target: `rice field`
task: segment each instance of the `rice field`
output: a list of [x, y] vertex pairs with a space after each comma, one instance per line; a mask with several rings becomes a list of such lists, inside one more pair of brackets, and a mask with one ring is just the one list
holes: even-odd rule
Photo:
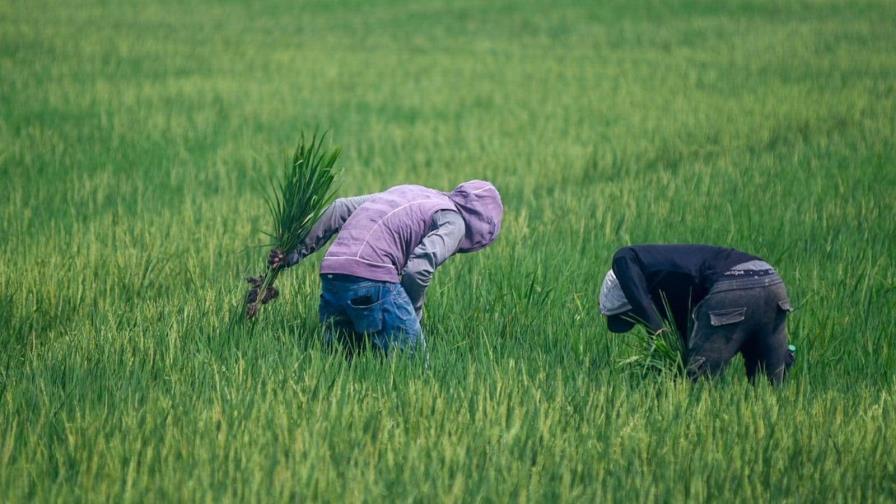
[[[520, 1], [224, 2], [0, 0], [0, 501], [47, 501], [652, 502], [890, 502], [896, 499], [896, 324], [896, 219], [896, 4], [889, 1]], [[507, 213], [499, 241], [480, 253], [452, 258], [436, 274], [423, 318], [431, 362], [366, 356], [349, 362], [322, 349], [317, 317], [319, 255], [280, 276], [281, 297], [250, 325], [239, 322], [245, 274], [260, 272], [267, 216], [261, 189], [303, 132], [324, 128], [342, 149], [339, 196], [363, 194], [408, 181], [446, 190], [471, 177], [491, 180], [501, 191]], [[738, 361], [717, 381], [692, 384], [669, 377], [633, 375], [620, 366], [642, 332], [611, 336], [596, 311], [600, 280], [619, 246], [652, 241], [724, 244], [760, 255], [778, 267], [796, 308], [789, 325], [799, 359], [785, 387], [750, 386]]]

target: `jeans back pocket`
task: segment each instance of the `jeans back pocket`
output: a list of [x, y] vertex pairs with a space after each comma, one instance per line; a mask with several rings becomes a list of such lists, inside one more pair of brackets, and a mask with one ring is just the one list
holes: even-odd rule
[[721, 326], [739, 323], [745, 319], [746, 307], [741, 308], [737, 308], [709, 311], [710, 319], [711, 326]]
[[374, 333], [380, 331], [383, 326], [383, 299], [377, 295], [365, 294], [352, 298], [349, 302], [347, 309], [349, 317], [356, 332], [361, 333]]

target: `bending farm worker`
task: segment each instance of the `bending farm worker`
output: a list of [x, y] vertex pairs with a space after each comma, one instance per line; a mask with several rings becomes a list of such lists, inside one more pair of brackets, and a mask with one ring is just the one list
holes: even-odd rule
[[420, 325], [426, 290], [436, 269], [454, 254], [474, 252], [492, 243], [500, 232], [504, 208], [498, 190], [489, 182], [473, 180], [461, 184], [448, 193], [416, 185], [400, 185], [376, 194], [337, 199], [325, 212], [312, 229], [305, 242], [298, 250], [284, 252], [272, 250], [268, 262], [272, 268], [291, 267], [325, 245], [334, 234], [338, 235], [321, 263], [322, 292], [319, 310], [320, 321], [327, 326], [326, 334], [327, 344], [338, 340], [351, 353], [363, 346], [367, 337], [373, 347], [388, 355], [398, 350], [426, 349]]
[[732, 249], [702, 245], [639, 245], [622, 248], [614, 255], [612, 269], [605, 275], [600, 294], [600, 311], [605, 316], [609, 330], [615, 333], [627, 332], [637, 323], [642, 323], [653, 335], [664, 330], [664, 320], [675, 326], [687, 349], [687, 368], [689, 377], [695, 379], [705, 374], [718, 375], [738, 352], [743, 355], [747, 374], [752, 381], [761, 370], [773, 384], [780, 384], [793, 361], [793, 354], [788, 348], [786, 318], [791, 306], [784, 283], [773, 267], [758, 257]]

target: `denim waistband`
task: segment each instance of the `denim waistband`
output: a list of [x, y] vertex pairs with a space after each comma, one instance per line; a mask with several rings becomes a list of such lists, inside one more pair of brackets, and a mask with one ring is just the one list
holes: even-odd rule
[[737, 265], [731, 268], [726, 272], [721, 275], [720, 280], [728, 280], [768, 276], [776, 273], [774, 268], [766, 262], [761, 260], [752, 260]]
[[371, 282], [377, 282], [377, 281], [355, 276], [351, 275], [343, 274], [321, 274], [321, 279], [329, 282], [348, 283]]
[[375, 280], [346, 274], [334, 274], [326, 273], [320, 275], [322, 284], [329, 285], [350, 285], [359, 286], [368, 284], [373, 285], [386, 285], [390, 286], [399, 285], [398, 283], [379, 280]]
[[767, 287], [783, 283], [783, 279], [776, 273], [772, 273], [767, 275], [759, 277], [749, 277], [730, 280], [725, 280], [714, 283], [708, 294], [713, 294], [726, 291], [756, 288], [761, 287]]

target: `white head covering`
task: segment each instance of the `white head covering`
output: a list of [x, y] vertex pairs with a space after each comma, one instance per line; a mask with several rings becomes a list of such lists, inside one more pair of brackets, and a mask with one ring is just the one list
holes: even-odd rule
[[599, 299], [599, 304], [601, 313], [606, 316], [616, 315], [631, 310], [632, 307], [626, 298], [622, 289], [612, 269], [607, 272], [602, 284]]

